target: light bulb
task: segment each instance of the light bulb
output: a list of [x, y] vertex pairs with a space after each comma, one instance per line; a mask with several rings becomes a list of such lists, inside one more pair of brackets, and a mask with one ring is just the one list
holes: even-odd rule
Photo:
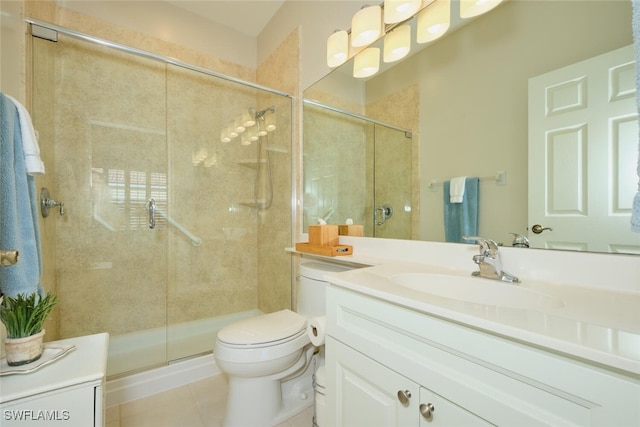
[[403, 22], [413, 16], [418, 10], [422, 4], [422, 0], [384, 0], [384, 22], [388, 24]]
[[276, 117], [275, 113], [270, 113], [272, 114], [267, 114], [263, 117], [265, 117], [265, 127], [266, 131], [271, 132], [275, 130], [276, 128]]
[[242, 124], [243, 127], [248, 128], [251, 126], [255, 125], [255, 117], [254, 117], [250, 114], [249, 110], [248, 110], [243, 113], [241, 120]]
[[354, 59], [354, 63], [353, 76], [357, 78], [365, 78], [374, 75], [379, 70], [380, 52], [380, 48], [367, 48], [357, 54]]
[[221, 131], [221, 136], [220, 138], [222, 143], [227, 143], [231, 141], [231, 137], [228, 134], [227, 130], [225, 129]]
[[450, 26], [450, 0], [436, 0], [436, 1], [423, 10], [418, 14], [417, 25], [417, 43], [426, 43], [436, 40], [447, 32]]
[[411, 29], [409, 25], [402, 25], [397, 27], [391, 32], [384, 37], [384, 55], [383, 59], [385, 63], [393, 62], [401, 59], [409, 53], [411, 45]]
[[487, 12], [495, 7], [503, 1], [501, 0], [460, 0], [460, 18], [471, 18], [482, 14]]
[[348, 32], [343, 30], [334, 32], [327, 40], [327, 65], [332, 68], [336, 67], [344, 63], [348, 57]]
[[242, 117], [241, 116], [237, 118], [236, 118], [234, 124], [235, 122], [235, 131], [239, 134], [243, 133], [245, 130], [246, 129], [243, 123]]
[[381, 35], [382, 31], [382, 14], [380, 6], [366, 6], [359, 10], [353, 17], [351, 31], [351, 45], [354, 47], [359, 47], [369, 45]]

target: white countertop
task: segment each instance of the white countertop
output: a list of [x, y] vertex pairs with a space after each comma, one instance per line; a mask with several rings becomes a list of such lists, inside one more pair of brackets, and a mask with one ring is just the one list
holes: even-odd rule
[[[624, 371], [635, 376], [640, 375], [640, 292], [633, 290], [615, 289], [611, 290], [560, 284], [535, 280], [525, 280], [519, 284], [510, 284], [483, 278], [469, 278], [469, 271], [396, 260], [377, 260], [374, 266], [338, 273], [327, 274], [326, 278], [335, 285], [375, 297], [431, 315], [436, 316], [487, 332], [542, 347], [574, 357]], [[509, 292], [523, 292], [528, 295], [540, 295], [555, 303], [538, 306], [512, 304], [517, 298], [501, 304], [465, 300], [465, 295], [450, 297], [438, 296], [398, 284], [390, 279], [404, 273], [431, 273], [479, 281], [479, 286], [512, 287], [516, 286], [522, 289], [496, 288]]]
[[56, 341], [44, 344], [73, 345], [77, 347], [58, 360], [33, 372], [22, 374], [13, 374], [0, 377], [0, 404], [22, 398], [88, 382], [102, 380], [106, 372], [108, 341], [109, 336], [106, 332], [92, 335]]

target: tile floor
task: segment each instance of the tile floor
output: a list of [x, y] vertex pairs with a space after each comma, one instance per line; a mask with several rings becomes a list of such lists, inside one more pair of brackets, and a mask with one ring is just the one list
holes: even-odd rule
[[[224, 413], [226, 398], [226, 380], [224, 375], [217, 375], [194, 383], [117, 406], [106, 408], [106, 427], [220, 427]], [[313, 407], [311, 407], [276, 427], [312, 427]], [[246, 426], [250, 427], [261, 427], [259, 426]]]

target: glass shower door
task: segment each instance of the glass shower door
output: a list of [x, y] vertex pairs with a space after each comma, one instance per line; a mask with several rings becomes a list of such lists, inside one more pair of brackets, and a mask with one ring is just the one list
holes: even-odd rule
[[45, 224], [53, 222], [54, 236], [45, 235], [43, 240], [54, 238], [54, 253], [44, 253], [45, 262], [55, 264], [55, 291], [58, 296], [58, 337], [63, 338], [108, 331], [110, 336], [108, 375], [112, 376], [166, 363], [167, 234], [148, 229], [147, 201], [153, 197], [160, 207], [166, 205], [168, 172], [165, 87], [165, 64], [60, 35], [57, 42], [33, 38], [33, 118], [47, 166], [47, 179], [51, 194], [65, 203], [65, 216], [48, 216]]
[[[33, 38], [33, 115], [48, 173], [43, 179], [55, 197], [65, 203], [66, 216], [46, 218], [43, 235], [45, 264], [55, 270], [47, 278], [55, 277], [54, 291], [58, 296], [58, 338], [64, 338], [100, 332], [110, 332], [108, 375], [112, 377], [164, 365], [175, 360], [212, 352], [218, 330], [234, 320], [291, 307], [291, 257], [283, 249], [291, 243], [291, 124], [292, 102], [290, 96], [150, 54], [141, 56], [121, 46], [116, 49], [96, 44], [74, 33], [59, 34], [57, 42]], [[253, 116], [258, 123], [233, 138], [220, 138], [243, 115]]]

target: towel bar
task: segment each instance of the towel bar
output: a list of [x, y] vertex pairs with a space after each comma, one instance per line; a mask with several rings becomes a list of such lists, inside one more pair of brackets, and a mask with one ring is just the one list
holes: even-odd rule
[[[497, 171], [495, 175], [491, 176], [480, 177], [479, 179], [481, 182], [488, 181], [495, 181], [497, 185], [506, 185], [506, 171]], [[444, 180], [440, 181], [434, 179], [429, 182], [428, 187], [433, 191], [437, 191], [437, 187], [443, 184]]]

